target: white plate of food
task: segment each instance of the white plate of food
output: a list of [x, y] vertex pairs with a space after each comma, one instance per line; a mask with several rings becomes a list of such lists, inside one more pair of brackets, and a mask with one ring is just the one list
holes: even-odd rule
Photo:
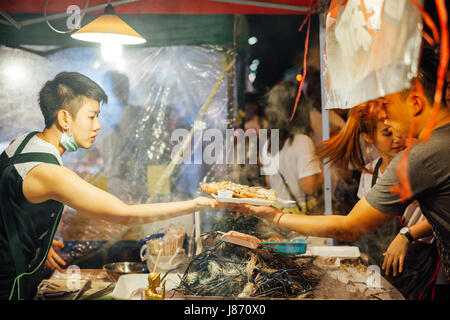
[[228, 203], [242, 203], [261, 206], [271, 206], [294, 207], [297, 203], [292, 200], [278, 199], [276, 190], [263, 188], [264, 187], [253, 187], [234, 183], [232, 182], [224, 181], [222, 182], [215, 182], [203, 184], [200, 186], [202, 191], [211, 195], [216, 198], [219, 202]]

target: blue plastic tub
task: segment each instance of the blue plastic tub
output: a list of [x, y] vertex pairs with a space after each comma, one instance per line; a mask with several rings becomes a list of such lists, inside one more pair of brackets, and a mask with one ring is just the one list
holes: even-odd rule
[[302, 254], [306, 252], [307, 244], [311, 242], [301, 239], [296, 239], [292, 241], [262, 241], [261, 244], [269, 246], [270, 247], [265, 247], [269, 250], [273, 252], [281, 253], [286, 254]]

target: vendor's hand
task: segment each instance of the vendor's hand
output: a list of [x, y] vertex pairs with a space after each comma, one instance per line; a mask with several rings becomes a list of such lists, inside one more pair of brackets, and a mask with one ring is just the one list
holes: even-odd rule
[[404, 236], [399, 233], [393, 241], [392, 241], [387, 250], [383, 255], [385, 256], [382, 268], [387, 276], [389, 273], [392, 266], [392, 270], [393, 276], [397, 276], [398, 273], [402, 273], [405, 259], [409, 245], [409, 240]]
[[219, 209], [222, 207], [220, 203], [215, 199], [206, 197], [197, 197], [196, 199], [195, 197], [196, 204], [201, 207], [206, 208], [204, 207], [209, 207], [213, 209]]
[[62, 270], [60, 264], [64, 266], [66, 265], [66, 262], [58, 255], [54, 249], [54, 247], [64, 248], [64, 244], [56, 240], [53, 240], [52, 246], [49, 251], [45, 264], [46, 266], [52, 270], [56, 269], [60, 271]]
[[247, 204], [241, 203], [223, 203], [224, 207], [231, 211], [235, 211], [240, 212], [246, 215], [255, 215], [264, 218], [269, 219], [273, 218], [276, 214], [280, 212], [280, 211], [281, 210], [271, 206], [255, 206]]

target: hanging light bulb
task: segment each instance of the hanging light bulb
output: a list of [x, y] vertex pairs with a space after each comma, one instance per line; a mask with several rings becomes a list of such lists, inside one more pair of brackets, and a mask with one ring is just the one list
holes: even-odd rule
[[256, 77], [256, 73], [252, 72], [251, 72], [248, 77], [249, 81], [252, 83], [255, 81]]
[[27, 77], [26, 76], [26, 69], [22, 64], [17, 61], [17, 62], [10, 63], [3, 68], [3, 73], [9, 83], [20, 83], [24, 81]]
[[254, 36], [253, 36], [249, 38], [248, 41], [249, 44], [252, 45], [256, 44], [258, 41], [258, 39]]
[[71, 35], [72, 38], [84, 41], [93, 42], [105, 43], [134, 44], [139, 44], [144, 43], [147, 41], [125, 22], [115, 14], [113, 6], [110, 3], [105, 7], [104, 14], [94, 20], [76, 32]]
[[123, 53], [122, 46], [120, 43], [114, 42], [102, 42], [101, 45], [101, 51], [102, 57], [105, 61], [112, 62], [117, 61], [121, 58]]

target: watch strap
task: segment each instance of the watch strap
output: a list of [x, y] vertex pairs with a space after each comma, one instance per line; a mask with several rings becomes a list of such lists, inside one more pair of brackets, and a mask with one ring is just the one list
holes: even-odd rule
[[413, 238], [409, 232], [409, 229], [407, 232], [403, 233], [407, 238], [408, 239], [410, 243], [414, 243], [414, 239]]

